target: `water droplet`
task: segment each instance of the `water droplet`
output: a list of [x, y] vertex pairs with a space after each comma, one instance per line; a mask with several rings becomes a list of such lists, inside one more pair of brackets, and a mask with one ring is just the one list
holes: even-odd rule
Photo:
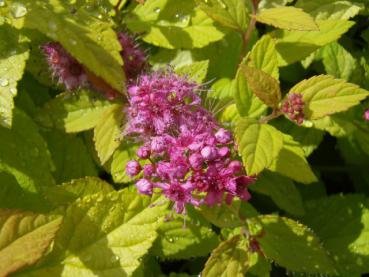
[[12, 95], [16, 95], [17, 91], [16, 88], [12, 87], [13, 88], [9, 88], [11, 89], [9, 90]]
[[156, 13], [160, 13], [161, 9], [158, 7], [154, 9], [155, 14]]
[[7, 79], [2, 79], [0, 82], [0, 86], [4, 87], [8, 85], [9, 84], [9, 80]]
[[173, 238], [169, 238], [168, 241], [172, 243], [174, 241]]
[[14, 18], [20, 18], [26, 15], [27, 11], [27, 8], [22, 3], [14, 2], [11, 7], [11, 12]]
[[6, 5], [5, 0], [0, 0], [0, 7], [4, 7]]

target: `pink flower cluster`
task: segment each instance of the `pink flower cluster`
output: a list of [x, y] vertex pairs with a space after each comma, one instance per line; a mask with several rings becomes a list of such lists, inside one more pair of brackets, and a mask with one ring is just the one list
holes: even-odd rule
[[286, 115], [293, 121], [298, 122], [296, 123], [300, 125], [303, 123], [304, 119], [304, 102], [302, 98], [303, 96], [300, 94], [296, 94], [292, 93], [287, 96], [287, 99], [284, 100], [281, 107], [281, 111]]
[[[91, 86], [88, 81], [88, 76], [82, 65], [65, 50], [61, 44], [56, 42], [50, 42], [41, 47], [46, 57], [47, 62], [51, 70], [53, 78], [57, 79], [58, 83], [64, 85], [67, 90], [75, 90], [79, 88], [87, 87]], [[124, 62], [124, 70], [128, 80], [132, 81], [136, 79], [138, 75], [142, 72], [147, 65], [145, 52], [141, 50], [133, 37], [125, 33], [121, 32], [117, 35], [123, 50], [120, 53]]]
[[184, 213], [186, 204], [197, 205], [204, 203], [208, 205], [221, 204], [224, 196], [227, 203], [231, 203], [234, 197], [238, 197], [245, 201], [249, 199], [248, 185], [254, 181], [254, 177], [244, 176], [242, 163], [232, 157], [233, 140], [230, 132], [220, 127], [210, 112], [201, 107], [201, 98], [195, 93], [199, 88], [198, 84], [192, 82], [171, 72], [157, 72], [150, 75], [144, 75], [139, 78], [137, 84], [129, 87], [129, 106], [127, 110], [128, 123], [125, 134], [136, 138], [143, 143], [137, 152], [138, 160], [129, 161], [125, 171], [132, 177], [141, 174], [136, 183], [137, 190], [143, 194], [152, 194], [154, 188], [159, 188], [166, 197], [175, 203], [175, 208], [178, 213]]
[[363, 116], [365, 121], [369, 121], [369, 109], [365, 111]]

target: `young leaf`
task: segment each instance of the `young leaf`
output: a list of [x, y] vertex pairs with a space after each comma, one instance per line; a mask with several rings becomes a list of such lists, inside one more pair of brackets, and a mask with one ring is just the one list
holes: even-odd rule
[[248, 246], [247, 241], [239, 235], [237, 235], [228, 240], [221, 243], [212, 253], [206, 264], [201, 276], [206, 277], [230, 276], [239, 277], [243, 277], [246, 272], [250, 267], [249, 254], [247, 250]]
[[318, 31], [319, 28], [312, 17], [301, 9], [293, 7], [278, 7], [276, 8], [272, 8], [263, 10], [256, 15], [255, 17], [258, 22], [264, 23], [275, 27], [289, 30], [310, 31]]
[[342, 19], [347, 20], [356, 15], [364, 8], [364, 4], [360, 3], [360, 1], [352, 1], [322, 0], [316, 1], [306, 0], [298, 0], [295, 6], [298, 8], [303, 8], [305, 12], [307, 12], [313, 16], [317, 19]]
[[266, 257], [272, 259], [280, 265], [289, 270], [297, 272], [314, 273], [334, 274], [335, 270], [333, 263], [328, 255], [327, 251], [322, 247], [318, 238], [308, 227], [298, 223], [291, 219], [274, 215], [266, 215], [260, 216], [258, 218], [263, 227], [263, 235], [260, 237], [255, 237], [260, 244], [262, 250]]
[[318, 119], [331, 114], [347, 110], [351, 107], [357, 105], [362, 100], [369, 96], [369, 92], [361, 88], [354, 84], [345, 82], [344, 80], [338, 79], [328, 75], [322, 75], [318, 76], [315, 76], [309, 79], [302, 81], [294, 86], [288, 93], [293, 93], [302, 94], [305, 105], [305, 119]]
[[247, 66], [242, 66], [240, 69], [244, 71], [248, 84], [257, 97], [270, 107], [274, 108], [278, 107], [278, 105], [281, 99], [281, 93], [280, 89], [279, 82], [271, 76], [263, 71], [256, 68], [252, 68]]
[[216, 0], [205, 1], [201, 0], [196, 0], [200, 7], [204, 12], [214, 20], [225, 26], [241, 32], [245, 31], [247, 27], [248, 23], [248, 19], [247, 17], [248, 11], [244, 1], [234, 0], [224, 0], [220, 2]]
[[175, 69], [175, 72], [179, 75], [187, 77], [191, 80], [196, 82], [200, 84], [204, 81], [206, 77], [209, 64], [209, 60], [204, 60], [206, 61], [201, 61], [195, 62], [191, 64], [182, 66]]
[[339, 20], [318, 20], [317, 23], [319, 27], [319, 31], [292, 31], [280, 30], [275, 32], [276, 42], [276, 48], [278, 55], [279, 66], [285, 66], [301, 60], [322, 46], [334, 41], [341, 37], [342, 34], [348, 31], [355, 23], [351, 21]]
[[213, 20], [206, 15], [198, 6], [197, 8], [194, 0], [181, 1], [171, 0], [159, 0], [157, 1], [147, 1], [142, 5], [137, 5], [132, 12], [132, 17], [126, 19], [126, 23], [129, 29], [134, 32], [143, 33], [142, 38], [143, 40], [156, 46], [172, 49], [181, 48], [201, 48], [212, 42], [218, 41], [223, 38], [224, 34], [214, 26]]
[[84, 178], [72, 180], [71, 181], [57, 186], [53, 186], [49, 188], [45, 191], [45, 196], [55, 207], [69, 204], [80, 198], [90, 195], [98, 193], [102, 193], [106, 194], [114, 190], [112, 186], [106, 182], [96, 177], [84, 177]]
[[362, 195], [335, 195], [328, 198], [310, 201], [306, 205], [306, 215], [302, 221], [310, 225], [322, 240], [326, 249], [330, 251], [335, 260], [335, 264], [342, 276], [354, 276], [369, 273], [368, 263], [369, 265], [369, 201]]
[[122, 132], [122, 127], [123, 119], [124, 115], [123, 106], [118, 104], [114, 104], [101, 115], [101, 117], [94, 130], [94, 136], [95, 146], [98, 156], [102, 165], [105, 163], [119, 146], [121, 142]]
[[206, 256], [219, 244], [219, 240], [216, 234], [212, 230], [210, 224], [203, 220], [200, 220], [190, 213], [189, 215], [182, 216], [178, 215], [174, 215], [174, 218], [162, 224], [158, 230], [158, 239], [154, 244], [152, 250], [153, 255], [166, 259], [187, 259], [197, 257]]
[[34, 264], [42, 257], [49, 248], [62, 221], [62, 216], [37, 214], [29, 212], [22, 212], [15, 210], [0, 210], [0, 265], [0, 276], [6, 276], [19, 270]]
[[67, 92], [58, 95], [53, 99], [44, 105], [37, 116], [37, 121], [45, 127], [61, 129], [68, 133], [84, 131], [95, 127], [100, 120], [101, 117], [105, 111], [110, 109], [112, 104], [98, 93], [86, 90], [82, 90], [77, 93], [79, 94], [74, 94]]
[[295, 181], [307, 184], [318, 181], [316, 177], [312, 171], [307, 161], [303, 150], [298, 142], [294, 141], [292, 137], [283, 133], [283, 146], [280, 151], [278, 155], [272, 163], [269, 168], [270, 170], [281, 174], [293, 179]]
[[251, 185], [250, 188], [253, 191], [264, 194], [270, 196], [277, 206], [291, 214], [296, 215], [304, 215], [304, 209], [301, 196], [294, 183], [289, 179], [280, 175], [266, 171], [259, 177], [256, 183]]
[[[276, 79], [279, 77], [277, 54], [274, 41], [269, 35], [264, 35], [253, 47], [248, 57], [243, 61], [248, 61], [247, 66], [259, 69], [270, 75]], [[245, 76], [240, 66], [236, 76], [234, 92], [235, 91], [236, 104], [239, 112], [242, 116], [246, 116], [256, 118], [263, 114], [267, 108], [260, 99], [255, 96], [247, 82]]]
[[45, 34], [52, 39], [61, 43], [66, 50], [82, 64], [97, 76], [101, 77], [115, 89], [121, 92], [125, 90], [125, 78], [123, 68], [123, 62], [120, 55], [121, 47], [115, 32], [112, 28], [111, 24], [97, 19], [96, 17], [90, 15], [83, 9], [78, 9], [74, 14], [70, 13], [69, 9], [61, 0], [51, 0], [46, 3], [40, 1], [26, 0], [20, 0], [16, 3], [23, 5], [27, 11], [24, 18], [24, 26], [29, 28], [36, 29]]
[[44, 132], [43, 135], [47, 143], [55, 169], [53, 173], [56, 182], [59, 183], [86, 176], [97, 176], [98, 174], [96, 166], [83, 140], [79, 137], [75, 135], [67, 134], [57, 130], [54, 130], [49, 132]]
[[26, 272], [26, 276], [74, 276], [83, 275], [87, 276], [94, 275], [131, 276], [140, 264], [140, 259], [149, 249], [157, 236], [156, 230], [162, 222], [167, 205], [159, 202], [152, 203], [149, 197], [139, 195], [135, 192], [124, 190], [119, 192], [114, 191], [108, 194], [102, 192], [79, 199], [69, 206], [65, 212], [63, 223], [55, 239], [55, 248], [49, 259], [42, 264]]
[[236, 127], [235, 134], [239, 151], [247, 171], [247, 175], [254, 175], [260, 173], [265, 168], [269, 167], [274, 159], [278, 156], [279, 152], [282, 148], [283, 144], [283, 135], [272, 126], [265, 124], [261, 124], [257, 121], [249, 118], [241, 118], [238, 122]]
[[1, 55], [0, 60], [0, 125], [10, 128], [12, 124], [12, 111], [14, 107], [13, 99], [17, 94], [17, 83], [22, 77], [29, 54], [28, 47], [25, 39], [16, 29], [12, 28], [5, 24], [0, 26], [0, 39], [2, 42], [0, 45], [0, 51]]

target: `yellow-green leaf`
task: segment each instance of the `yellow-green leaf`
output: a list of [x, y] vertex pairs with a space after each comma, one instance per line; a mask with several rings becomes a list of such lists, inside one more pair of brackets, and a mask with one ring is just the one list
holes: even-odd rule
[[294, 7], [279, 7], [273, 8], [263, 10], [256, 15], [255, 17], [257, 21], [263, 23], [274, 26], [280, 28], [289, 30], [310, 31], [318, 31], [319, 29], [313, 18], [302, 10]]

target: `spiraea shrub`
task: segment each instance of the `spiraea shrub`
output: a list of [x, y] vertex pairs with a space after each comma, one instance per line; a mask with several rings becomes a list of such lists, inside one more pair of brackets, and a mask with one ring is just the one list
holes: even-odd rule
[[366, 0], [97, 0], [0, 0], [0, 276], [62, 277], [95, 276], [149, 276], [257, 277], [276, 276], [324, 276], [359, 277], [369, 273], [369, 4]]

